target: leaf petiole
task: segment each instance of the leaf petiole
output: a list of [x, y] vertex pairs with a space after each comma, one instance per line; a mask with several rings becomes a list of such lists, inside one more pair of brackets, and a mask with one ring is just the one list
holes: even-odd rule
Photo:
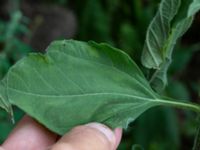
[[194, 104], [195, 103], [184, 102], [180, 102], [168, 100], [164, 99], [166, 100], [162, 99], [158, 99], [155, 101], [161, 104], [161, 105], [170, 106], [178, 108], [190, 110], [195, 112], [200, 113], [200, 105]]

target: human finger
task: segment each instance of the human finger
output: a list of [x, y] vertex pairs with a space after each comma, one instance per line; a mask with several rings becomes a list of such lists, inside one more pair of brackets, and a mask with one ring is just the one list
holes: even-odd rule
[[54, 145], [49, 149], [52, 150], [116, 150], [116, 149], [118, 146], [121, 139], [122, 131], [122, 130], [118, 128], [113, 131], [104, 125], [97, 123], [91, 123], [89, 124], [76, 127], [70, 131], [70, 132], [65, 135]]
[[43, 150], [56, 142], [57, 138], [57, 135], [51, 132], [47, 129], [41, 125], [33, 119], [28, 116], [25, 116], [17, 125], [16, 127], [11, 133], [5, 142], [3, 143], [2, 148], [4, 148], [6, 150]]

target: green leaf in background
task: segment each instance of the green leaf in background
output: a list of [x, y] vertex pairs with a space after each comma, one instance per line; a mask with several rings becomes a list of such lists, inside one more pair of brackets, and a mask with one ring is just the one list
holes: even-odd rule
[[178, 124], [178, 119], [174, 110], [170, 108], [162, 108], [158, 107], [150, 110], [146, 113], [141, 116], [136, 122], [133, 127], [132, 136], [132, 142], [139, 144], [143, 146], [145, 150], [155, 150], [160, 148], [161, 147], [165, 150], [175, 150], [179, 149], [180, 143], [179, 139], [180, 139]]
[[0, 53], [0, 79], [2, 79], [5, 75], [10, 66], [10, 64], [7, 58], [6, 59], [6, 54], [4, 53]]
[[156, 91], [160, 91], [164, 88], [167, 83], [167, 71], [171, 62], [172, 53], [175, 45], [178, 39], [185, 33], [192, 23], [193, 17], [200, 8], [200, 0], [162, 0], [159, 6], [159, 10], [149, 26], [147, 32], [146, 39], [142, 55], [141, 61], [144, 66], [150, 69], [156, 69], [152, 76], [150, 80], [151, 85]]
[[142, 46], [139, 40], [139, 35], [137, 29], [133, 28], [135, 27], [133, 26], [129, 23], [123, 23], [120, 28], [119, 36], [120, 38], [119, 42], [120, 46], [123, 50], [125, 50], [126, 53], [131, 54], [134, 58], [135, 61], [138, 56], [139, 61], [140, 59], [140, 51], [142, 47]]
[[170, 24], [173, 19], [175, 16], [179, 8], [180, 4], [180, 0], [162, 0], [161, 5], [160, 3], [159, 9], [156, 15], [153, 19], [149, 26], [148, 31], [147, 29], [146, 39], [143, 52], [142, 58], [142, 62], [144, 66], [148, 68], [152, 68], [156, 69], [159, 68], [162, 63], [164, 58], [165, 58], [165, 50], [163, 49], [166, 41], [167, 42], [169, 36], [170, 30]]
[[137, 65], [132, 61], [128, 55], [117, 49], [109, 46], [106, 44], [99, 44], [92, 42], [87, 43], [70, 40], [65, 41], [60, 41], [54, 42], [49, 46], [45, 55], [32, 53], [20, 61], [10, 69], [7, 75], [4, 79], [1, 86], [5, 87], [1, 94], [5, 95], [4, 99], [17, 106], [51, 130], [61, 135], [65, 133], [74, 126], [91, 122], [100, 122], [112, 127], [120, 127], [127, 128], [128, 124], [133, 121], [146, 110], [154, 106], [163, 105], [182, 107], [194, 110], [199, 112], [200, 108], [196, 105], [176, 102], [162, 99], [153, 91]]
[[110, 30], [111, 24], [109, 15], [104, 9], [102, 5], [100, 0], [87, 0], [84, 4], [84, 8], [81, 13], [82, 18], [81, 16], [80, 25], [81, 27], [79, 33], [80, 31], [80, 38], [85, 40], [89, 40], [91, 39], [97, 41], [108, 41], [112, 42], [111, 38], [110, 37]]

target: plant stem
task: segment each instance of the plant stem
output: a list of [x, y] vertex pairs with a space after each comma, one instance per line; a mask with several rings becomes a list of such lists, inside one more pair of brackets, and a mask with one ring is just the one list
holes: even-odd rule
[[156, 101], [160, 103], [162, 105], [175, 107], [179, 108], [186, 109], [194, 111], [198, 113], [200, 113], [200, 105], [195, 104], [191, 103], [184, 102], [180, 102], [167, 100], [157, 99]]

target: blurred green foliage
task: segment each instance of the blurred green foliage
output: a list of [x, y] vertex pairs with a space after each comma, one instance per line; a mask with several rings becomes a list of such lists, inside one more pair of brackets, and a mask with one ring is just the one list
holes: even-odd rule
[[[21, 12], [17, 7], [18, 3], [17, 4], [13, 4], [11, 7], [13, 8], [11, 12], [9, 12], [10, 19], [8, 21], [2, 20], [0, 17], [0, 80], [4, 77], [8, 70], [12, 65], [14, 63], [29, 52], [31, 51], [31, 47], [25, 43], [20, 39], [20, 35], [25, 33], [28, 37], [29, 31], [27, 27], [27, 19], [23, 16]], [[11, 129], [12, 130], [14, 126], [12, 123], [8, 115], [1, 108], [0, 110], [0, 143], [2, 143], [8, 135]], [[15, 112], [16, 121], [17, 121], [23, 116], [23, 112], [16, 108], [13, 109], [17, 112]]]
[[[78, 30], [75, 38], [79, 40], [93, 40], [97, 42], [107, 42], [126, 51], [140, 66], [140, 58], [145, 38], [146, 31], [150, 21], [153, 17], [158, 6], [159, 0], [84, 0], [86, 1], [78, 0], [40, 0], [33, 3], [43, 3], [46, 5], [58, 5], [63, 7], [72, 9], [77, 17], [78, 23]], [[122, 143], [119, 148], [119, 150], [133, 149], [162, 150], [189, 150], [192, 146], [197, 124], [197, 120], [194, 120], [194, 114], [189, 112], [184, 112], [167, 108], [156, 108], [149, 111], [143, 115], [135, 122], [131, 125], [128, 131], [125, 131]], [[195, 21], [193, 26], [179, 42], [173, 55], [173, 61], [168, 74], [169, 84], [164, 93], [167, 96], [184, 100], [190, 100], [196, 102], [199, 100], [200, 82], [199, 70], [191, 69], [196, 65], [198, 69], [199, 61], [193, 61], [195, 55], [199, 54], [200, 46], [198, 39], [199, 39], [200, 32], [197, 27], [200, 25], [199, 21]], [[31, 46], [24, 40], [31, 37], [31, 32], [34, 32], [30, 29], [29, 24], [30, 18], [25, 17], [19, 6], [23, 2], [15, 1], [14, 8], [9, 13], [9, 19], [5, 20], [0, 18], [0, 79], [4, 76], [11, 65], [32, 50]], [[1, 144], [13, 127], [8, 118], [5, 112], [0, 111], [0, 142]], [[19, 120], [24, 113], [16, 108], [15, 114], [16, 120]], [[132, 146], [133, 142], [137, 145]], [[189, 34], [195, 32], [195, 35]]]

